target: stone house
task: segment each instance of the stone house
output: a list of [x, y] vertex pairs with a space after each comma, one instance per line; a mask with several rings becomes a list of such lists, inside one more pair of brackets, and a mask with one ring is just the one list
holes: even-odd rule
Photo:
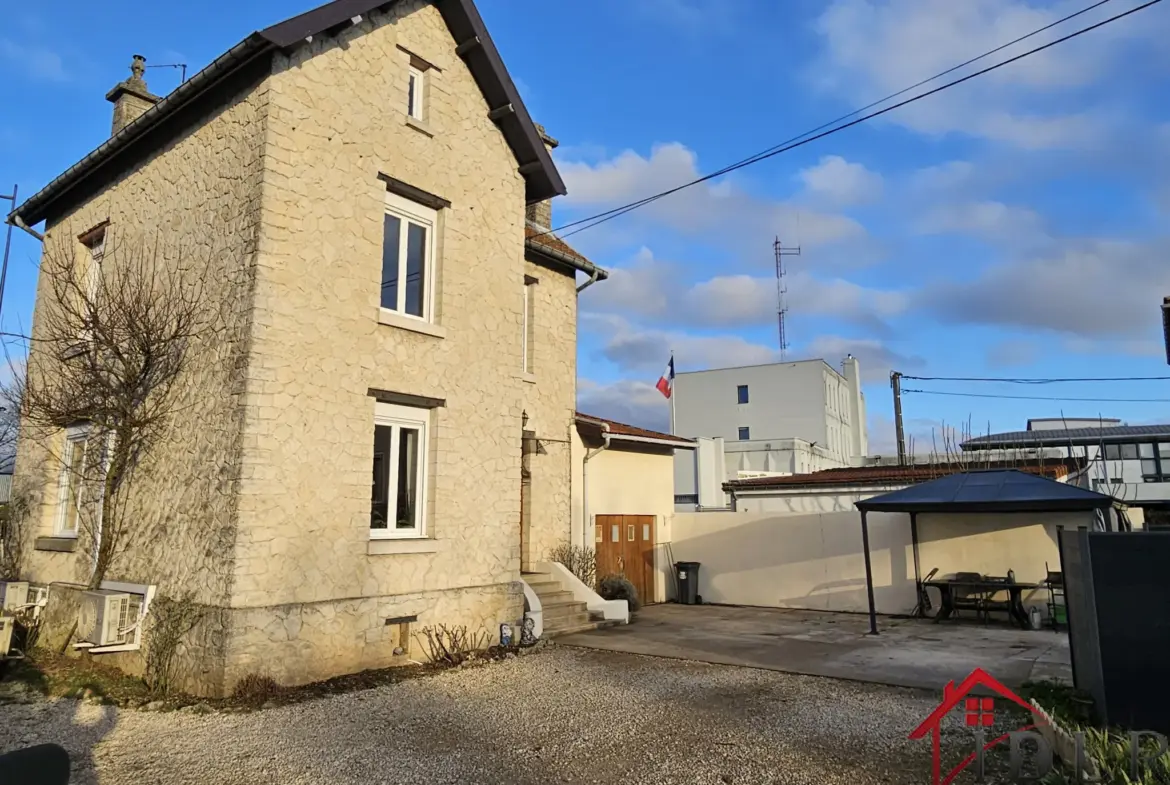
[[[151, 453], [135, 484], [136, 532], [109, 571], [107, 586], [141, 596], [190, 594], [207, 612], [182, 654], [181, 687], [204, 694], [225, 694], [246, 674], [261, 673], [288, 685], [421, 657], [415, 632], [428, 624], [465, 624], [492, 634], [524, 614], [521, 571], [569, 538], [577, 292], [607, 275], [550, 233], [550, 199], [566, 191], [548, 151], [557, 144], [532, 122], [472, 0], [337, 0], [248, 36], [164, 98], [149, 93], [137, 56], [130, 77], [106, 96], [115, 104], [112, 136], [17, 209], [9, 220], [28, 228], [43, 221], [46, 247], [64, 242], [100, 274], [109, 244], [152, 243], [162, 264], [197, 253], [228, 308], [224, 338], [198, 348], [164, 446]], [[75, 494], [67, 456], [87, 447], [84, 423], [50, 440], [21, 440], [15, 485], [32, 501], [23, 572], [31, 582], [58, 587], [86, 584], [90, 574], [89, 547], [65, 501]], [[129, 671], [142, 670], [150, 634], [107, 648], [109, 661]], [[33, 335], [50, 293], [41, 279]], [[29, 365], [64, 361], [39, 355], [34, 340]]]

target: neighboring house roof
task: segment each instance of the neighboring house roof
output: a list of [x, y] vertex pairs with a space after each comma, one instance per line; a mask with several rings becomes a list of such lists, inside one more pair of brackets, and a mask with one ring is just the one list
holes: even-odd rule
[[[861, 484], [919, 483], [970, 470], [971, 465], [949, 464], [900, 466], [844, 467], [803, 474], [749, 478], [729, 481], [724, 484], [724, 489], [730, 491], [741, 491], [783, 488]], [[1017, 468], [1025, 472], [1051, 478], [1061, 478], [1080, 470], [1084, 464], [1083, 459], [1068, 459], [989, 462], [978, 467], [984, 469], [1000, 469]]]
[[575, 416], [577, 423], [593, 426], [607, 426], [611, 439], [616, 439], [634, 442], [657, 443], [687, 449], [693, 449], [697, 446], [694, 440], [650, 430], [614, 421], [577, 412]]
[[[401, 0], [335, 0], [317, 8], [249, 35], [75, 164], [14, 210], [8, 219], [11, 223], [16, 215], [25, 225], [35, 225], [52, 213], [54, 204], [99, 173], [119, 165], [127, 150], [148, 151], [167, 141], [159, 134], [152, 132], [169, 119], [187, 125], [197, 121], [198, 116], [178, 111], [226, 86], [230, 77], [261, 58], [288, 51], [305, 42], [308, 37], [333, 34], [350, 24], [352, 19], [393, 5]], [[566, 192], [565, 186], [472, 0], [437, 0], [436, 4], [458, 46], [456, 50], [467, 65], [514, 156], [525, 179], [527, 202], [538, 202]]]
[[609, 276], [608, 271], [596, 266], [549, 230], [541, 229], [530, 222], [526, 222], [525, 229], [526, 246], [530, 251], [559, 263], [569, 266], [599, 280], [606, 280]]
[[1154, 425], [1093, 427], [1065, 429], [1019, 431], [985, 435], [966, 440], [960, 446], [965, 451], [1004, 447], [1091, 445], [1103, 443], [1116, 443], [1140, 439], [1161, 438], [1170, 439], [1170, 424], [1152, 424]]
[[969, 472], [951, 475], [856, 502], [855, 506], [861, 511], [900, 512], [1033, 512], [1084, 511], [1106, 509], [1118, 503], [1113, 497], [1090, 490], [1013, 469]]

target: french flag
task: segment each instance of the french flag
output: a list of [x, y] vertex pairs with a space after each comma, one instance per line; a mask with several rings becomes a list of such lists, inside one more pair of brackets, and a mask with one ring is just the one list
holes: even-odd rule
[[665, 370], [656, 385], [656, 389], [668, 399], [672, 396], [675, 374], [674, 359], [672, 355]]

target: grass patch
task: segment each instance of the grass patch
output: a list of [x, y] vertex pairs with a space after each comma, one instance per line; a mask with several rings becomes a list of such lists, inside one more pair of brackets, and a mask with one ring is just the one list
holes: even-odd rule
[[39, 650], [34, 657], [7, 663], [6, 669], [0, 676], [0, 702], [21, 699], [31, 693], [49, 697], [90, 698], [106, 703], [125, 705], [149, 699], [149, 691], [142, 680], [126, 675], [119, 670], [84, 657], [69, 657]]

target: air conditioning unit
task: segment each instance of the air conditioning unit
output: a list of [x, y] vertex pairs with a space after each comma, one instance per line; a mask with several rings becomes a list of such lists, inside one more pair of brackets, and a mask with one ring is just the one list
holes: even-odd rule
[[10, 650], [14, 627], [14, 618], [7, 616], [0, 616], [0, 660], [4, 659]]
[[28, 603], [29, 583], [20, 581], [10, 581], [8, 582], [0, 582], [0, 611], [15, 611]]
[[78, 614], [78, 635], [82, 640], [95, 646], [110, 646], [132, 643], [137, 640], [137, 629], [133, 629], [138, 622], [143, 598], [139, 595], [107, 590], [83, 591]]

